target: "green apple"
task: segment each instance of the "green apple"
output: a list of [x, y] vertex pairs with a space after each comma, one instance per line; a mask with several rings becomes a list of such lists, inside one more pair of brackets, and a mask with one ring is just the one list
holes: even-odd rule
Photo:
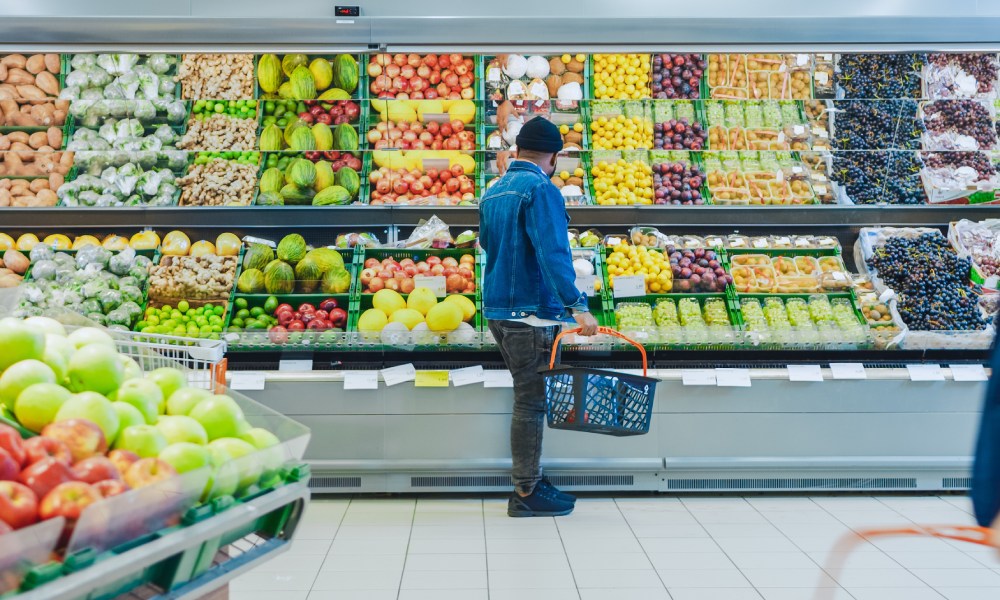
[[155, 426], [146, 424], [131, 426], [123, 430], [115, 442], [113, 447], [117, 450], [127, 450], [133, 452], [142, 458], [157, 457], [168, 445], [164, 436]]
[[161, 412], [161, 407], [165, 402], [160, 388], [153, 382], [140, 378], [125, 380], [118, 389], [115, 397], [116, 401], [128, 403], [136, 407], [143, 415], [147, 424], [155, 424]]
[[51, 368], [56, 378], [56, 382], [65, 382], [68, 370], [68, 361], [58, 349], [46, 347], [43, 356], [42, 361]]
[[167, 400], [166, 414], [171, 415], [188, 415], [193, 408], [202, 401], [212, 396], [211, 392], [204, 389], [189, 387], [182, 387], [169, 396]]
[[14, 413], [18, 421], [25, 427], [38, 434], [47, 425], [54, 421], [59, 410], [64, 403], [72, 397], [72, 393], [63, 387], [53, 383], [38, 383], [28, 387], [18, 395], [14, 408]]
[[192, 418], [187, 416], [172, 416], [166, 415], [159, 418], [156, 426], [164, 435], [167, 440], [170, 444], [185, 442], [203, 445], [208, 442], [207, 434], [204, 428], [199, 422]]
[[51, 334], [45, 335], [45, 350], [47, 354], [51, 350], [59, 353], [67, 364], [67, 367], [72, 356], [76, 351], [76, 347], [67, 337]]
[[87, 419], [98, 425], [104, 433], [105, 439], [110, 442], [116, 439], [120, 426], [120, 419], [110, 400], [96, 392], [82, 392], [74, 395], [63, 403], [56, 415], [55, 421], [59, 421], [76, 418]]
[[54, 319], [40, 316], [33, 316], [25, 319], [24, 324], [37, 330], [39, 330], [46, 335], [54, 335], [66, 338], [66, 331], [62, 324]]
[[214, 395], [198, 403], [187, 415], [202, 424], [210, 440], [236, 436], [240, 429], [240, 421], [244, 420], [243, 412], [232, 398], [224, 395]]
[[211, 452], [205, 446], [187, 442], [177, 442], [169, 445], [159, 453], [158, 458], [173, 466], [178, 473], [183, 473], [210, 466], [212, 462]]
[[78, 350], [88, 345], [97, 344], [109, 346], [113, 351], [116, 347], [114, 340], [108, 333], [98, 328], [86, 327], [75, 330], [67, 337], [75, 346]]
[[42, 331], [28, 327], [24, 323], [14, 319], [4, 319], [0, 324], [0, 372], [3, 372], [13, 364], [26, 360], [33, 359], [37, 360], [43, 357], [45, 342], [45, 337]]
[[32, 385], [40, 383], [57, 383], [55, 372], [50, 367], [40, 360], [29, 359], [18, 362], [7, 368], [0, 377], [0, 402], [10, 409], [14, 409], [16, 401], [21, 392]]
[[69, 365], [69, 389], [74, 392], [89, 391], [107, 395], [117, 389], [124, 380], [125, 372], [122, 364], [114, 348], [101, 344], [90, 344], [78, 349], [71, 359]]
[[239, 478], [237, 468], [233, 463], [233, 457], [220, 446], [214, 447], [210, 445], [205, 447], [209, 450], [211, 457], [211, 463], [214, 468], [209, 480], [202, 498], [203, 501], [225, 495], [232, 495], [236, 493], [239, 483]]
[[164, 399], [168, 399], [177, 391], [187, 386], [188, 382], [187, 377], [184, 372], [177, 369], [167, 367], [163, 367], [152, 371], [145, 378], [157, 384], [161, 389]]
[[251, 428], [250, 430], [240, 435], [239, 438], [250, 443], [257, 449], [265, 475], [275, 475], [285, 461], [285, 454], [281, 447], [279, 438], [269, 431], [262, 428]]
[[131, 404], [124, 402], [114, 401], [112, 404], [113, 409], [118, 413], [120, 422], [119, 430], [124, 431], [125, 429], [134, 425], [142, 425], [147, 423], [143, 414], [140, 410]]
[[242, 489], [254, 484], [260, 479], [262, 472], [262, 465], [256, 449], [253, 445], [246, 441], [230, 437], [223, 437], [209, 443], [209, 448], [220, 448], [232, 457], [231, 464], [235, 466], [239, 476], [239, 488]]
[[142, 378], [143, 374], [142, 369], [135, 360], [128, 356], [124, 355], [119, 355], [119, 359], [122, 365], [124, 372], [123, 380], [126, 380]]

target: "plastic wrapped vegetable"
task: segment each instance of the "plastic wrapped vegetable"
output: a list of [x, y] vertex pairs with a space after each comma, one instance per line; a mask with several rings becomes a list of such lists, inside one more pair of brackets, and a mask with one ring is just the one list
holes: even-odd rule
[[139, 61], [139, 56], [135, 54], [99, 54], [96, 59], [97, 65], [109, 73], [115, 75], [122, 75], [131, 71]]
[[55, 253], [53, 249], [49, 244], [39, 243], [34, 246], [29, 253], [29, 258], [32, 263], [43, 260], [47, 260], [51, 261], [54, 257]]
[[41, 260], [32, 264], [32, 278], [38, 280], [55, 280], [57, 269], [56, 263], [50, 260]]
[[167, 117], [170, 122], [177, 123], [183, 122], [187, 117], [187, 108], [183, 101], [175, 101], [167, 104]]
[[118, 310], [128, 314], [130, 323], [137, 317], [141, 315], [142, 309], [137, 301], [127, 300], [122, 303]]
[[98, 299], [101, 304], [102, 308], [105, 313], [109, 312], [119, 307], [123, 301], [121, 292], [119, 290], [107, 289], [99, 294]]
[[133, 111], [132, 113], [137, 119], [148, 120], [156, 117], [156, 107], [147, 99], [139, 99], [133, 101]]
[[168, 73], [173, 67], [177, 61], [176, 57], [172, 55], [162, 54], [154, 54], [149, 57], [147, 64], [154, 72], [162, 75]]
[[96, 66], [96, 55], [92, 54], [76, 54], [72, 59], [70, 65], [74, 70], [87, 68]]
[[111, 273], [120, 276], [126, 276], [131, 268], [132, 264], [132, 256], [126, 255], [130, 250], [134, 257], [134, 250], [127, 248], [127, 249], [117, 254], [110, 259], [109, 264], [109, 269]]
[[121, 285], [119, 290], [122, 294], [123, 299], [128, 303], [141, 303], [143, 299], [143, 293], [137, 286], [131, 285]]

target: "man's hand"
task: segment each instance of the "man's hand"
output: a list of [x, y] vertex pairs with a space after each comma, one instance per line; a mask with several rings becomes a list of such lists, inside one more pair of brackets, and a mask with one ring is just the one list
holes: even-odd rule
[[574, 315], [574, 319], [581, 329], [579, 335], [587, 337], [592, 336], [597, 334], [598, 322], [590, 312], [582, 312]]

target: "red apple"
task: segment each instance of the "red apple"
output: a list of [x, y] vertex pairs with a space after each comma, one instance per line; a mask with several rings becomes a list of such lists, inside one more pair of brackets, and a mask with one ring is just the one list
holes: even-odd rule
[[135, 453], [131, 451], [122, 449], [117, 449], [111, 451], [108, 455], [109, 459], [116, 468], [120, 475], [127, 471], [129, 467], [141, 458]]
[[20, 464], [4, 449], [0, 447], [0, 481], [6, 480], [9, 481], [15, 481], [20, 471]]
[[29, 487], [39, 498], [43, 498], [47, 493], [60, 484], [77, 480], [76, 477], [68, 463], [63, 462], [58, 459], [49, 457], [38, 461], [25, 468], [19, 475], [20, 482]]
[[68, 482], [59, 485], [48, 493], [42, 500], [39, 507], [39, 515], [41, 519], [48, 519], [61, 516], [71, 521], [77, 520], [86, 507], [102, 499], [101, 495], [88, 484], [83, 482]]
[[19, 529], [37, 521], [38, 505], [37, 495], [28, 487], [20, 483], [9, 481], [0, 481], [0, 520], [14, 529]]
[[[275, 344], [283, 344], [288, 342], [288, 330], [283, 325], [279, 325], [268, 330], [268, 337], [271, 342]], [[283, 315], [288, 315], [288, 313], [283, 313]]]
[[129, 490], [126, 484], [119, 480], [103, 480], [92, 485], [93, 489], [100, 494], [102, 498], [107, 498], [119, 495]]
[[426, 263], [432, 267], [441, 264], [442, 262], [441, 258], [437, 256], [430, 256], [426, 258]]
[[61, 441], [45, 437], [38, 436], [25, 440], [23, 445], [26, 456], [25, 464], [30, 465], [46, 458], [55, 458], [63, 462], [69, 466], [72, 462], [72, 455], [70, 449]]
[[287, 326], [288, 331], [301, 331], [305, 329], [305, 324], [300, 320], [292, 320]]
[[335, 308], [330, 311], [330, 321], [333, 327], [343, 328], [346, 324], [347, 318], [347, 312], [340, 308]]
[[134, 489], [150, 485], [168, 479], [177, 475], [176, 470], [169, 464], [157, 458], [149, 457], [140, 460], [133, 464], [124, 475], [124, 480], [127, 485]]
[[435, 276], [439, 276], [443, 275], [444, 267], [440, 264], [435, 264], [430, 270], [431, 275]]
[[16, 429], [4, 424], [0, 424], [0, 449], [6, 450], [15, 461], [21, 466], [25, 464], [27, 457], [20, 434]]
[[106, 453], [108, 446], [103, 431], [97, 424], [86, 419], [69, 419], [62, 421], [57, 421], [46, 426], [42, 431], [43, 436], [62, 441], [70, 449], [73, 464], [95, 455]]
[[323, 300], [320, 304], [320, 309], [325, 311], [329, 312], [338, 307], [338, 303], [336, 299], [330, 298]]

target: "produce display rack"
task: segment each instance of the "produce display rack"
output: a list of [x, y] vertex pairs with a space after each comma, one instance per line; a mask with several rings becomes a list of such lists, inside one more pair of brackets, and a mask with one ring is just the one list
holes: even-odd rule
[[[471, 175], [467, 174], [475, 185], [475, 198], [469, 204], [477, 204], [482, 195], [483, 187], [483, 153], [479, 151], [458, 151], [447, 151], [472, 156], [476, 163], [476, 171]], [[370, 205], [370, 195], [373, 187], [369, 177], [362, 174], [362, 193], [366, 194], [358, 200], [361, 204]], [[391, 206], [427, 206], [448, 211], [453, 210], [456, 205], [446, 204], [432, 204], [422, 201], [417, 201], [410, 204], [387, 204]], [[370, 173], [377, 168], [374, 163], [373, 151], [365, 151], [363, 159], [363, 173]], [[388, 150], [393, 153], [399, 152], [401, 158], [404, 153], [413, 151]], [[450, 160], [448, 159], [432, 159], [436, 160]], [[422, 169], [424, 173], [428, 169]]]
[[[350, 93], [352, 99], [359, 100], [359, 104], [363, 104], [369, 93], [369, 85], [366, 55], [354, 53], [347, 53], [355, 58], [358, 64], [358, 84], [355, 90]], [[281, 99], [277, 97], [269, 98], [259, 85], [258, 68], [261, 56], [265, 53], [256, 53], [254, 57], [254, 89], [255, 99], [262, 101], [273, 99]], [[341, 53], [308, 53], [307, 57], [309, 62], [317, 58], [323, 58], [330, 61]], [[273, 53], [281, 60], [283, 56], [290, 53]], [[259, 117], [263, 117], [263, 111], [259, 111]], [[285, 78], [289, 76], [283, 74]]]
[[[632, 302], [647, 304], [654, 310], [658, 301], [667, 300], [674, 302], [677, 307], [684, 299], [697, 301], [702, 310], [706, 301], [715, 300], [723, 303], [730, 323], [728, 327], [716, 326], [708, 326], [704, 328], [672, 327], [657, 326], [638, 328], [621, 328], [622, 332], [649, 348], [656, 350], [700, 350], [717, 351], [734, 350], [745, 346], [741, 319], [733, 304], [732, 297], [726, 293], [673, 293], [669, 294], [651, 294], [635, 297], [611, 298], [608, 306], [609, 319], [614, 327], [619, 328], [617, 321], [617, 309], [619, 305]], [[612, 345], [621, 348], [628, 348], [628, 344], [613, 338]]]
[[[862, 350], [872, 348], [872, 339], [867, 322], [857, 303], [855, 295], [851, 293], [803, 294], [738, 294], [733, 296], [733, 309], [740, 314], [741, 327], [744, 331], [747, 347], [759, 347], [763, 349], [786, 349], [790, 348], [838, 350]], [[857, 335], [851, 335], [838, 327], [825, 332], [815, 327], [792, 327], [786, 330], [779, 330], [768, 328], [761, 331], [749, 331], [742, 316], [742, 301], [747, 300], [757, 300], [763, 307], [768, 298], [776, 298], [784, 304], [788, 300], [794, 298], [808, 302], [811, 296], [820, 296], [833, 301], [840, 300], [849, 302], [858, 325]]]

